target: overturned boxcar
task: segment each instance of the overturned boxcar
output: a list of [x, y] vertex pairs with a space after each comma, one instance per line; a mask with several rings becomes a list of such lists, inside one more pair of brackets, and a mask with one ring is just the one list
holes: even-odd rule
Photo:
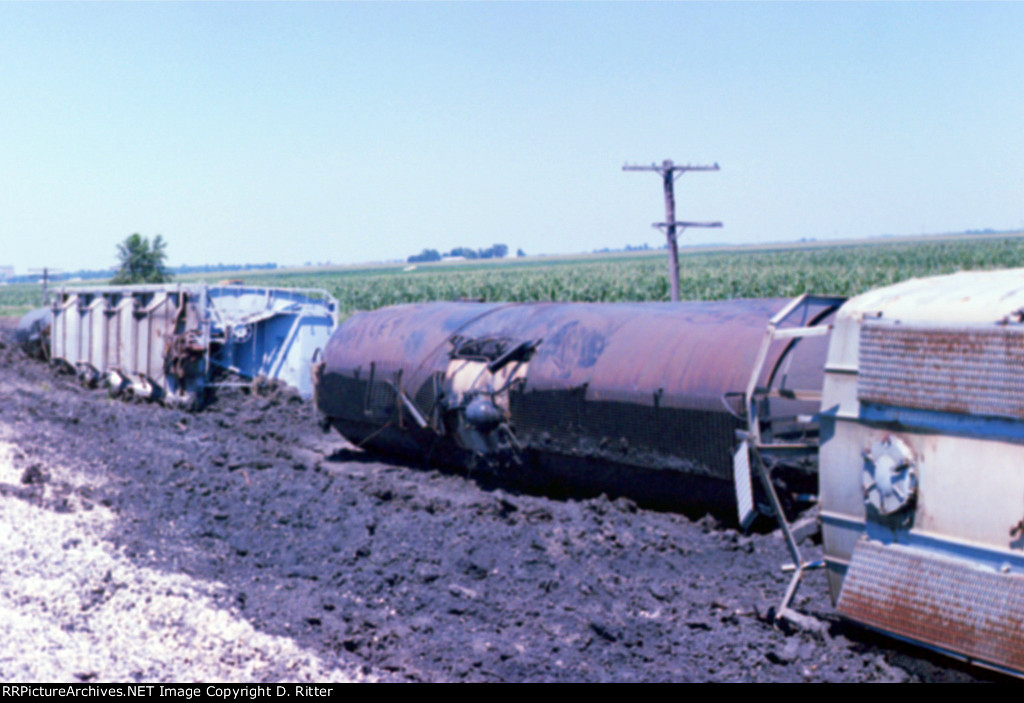
[[879, 630], [1017, 675], [1024, 673], [1024, 269], [994, 272], [964, 272], [939, 278], [913, 280], [852, 298], [838, 313], [828, 357], [821, 416], [820, 483], [821, 518], [830, 589], [841, 614]]
[[580, 490], [630, 496], [649, 505], [704, 511], [733, 505], [736, 431], [747, 426], [745, 391], [752, 386], [758, 390], [758, 426], [767, 442], [795, 441], [811, 450], [788, 462], [794, 494], [813, 492], [816, 396], [801, 395], [802, 389], [821, 389], [826, 338], [781, 338], [766, 344], [766, 327], [782, 311], [781, 329], [825, 325], [839, 303], [836, 299], [807, 297], [794, 302], [783, 300], [738, 300], [719, 302], [611, 304], [556, 303], [524, 304], [439, 303], [400, 306], [354, 315], [338, 329], [314, 369], [316, 403], [324, 421], [358, 446], [480, 470], [502, 469], [507, 477], [555, 493]]

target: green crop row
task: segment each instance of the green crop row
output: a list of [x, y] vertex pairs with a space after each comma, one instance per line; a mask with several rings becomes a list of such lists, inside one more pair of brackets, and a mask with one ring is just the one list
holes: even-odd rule
[[[420, 265], [411, 270], [401, 265], [246, 273], [245, 284], [325, 289], [339, 300], [343, 318], [358, 310], [370, 310], [393, 304], [444, 300], [617, 302], [622, 301], [663, 301], [669, 298], [667, 255], [663, 251], [640, 255], [615, 254]], [[791, 297], [805, 292], [849, 296], [906, 279], [970, 269], [992, 269], [1024, 266], [1024, 236], [931, 238], [909, 241], [827, 245], [801, 245], [760, 249], [725, 248], [711, 251], [682, 251], [680, 258], [682, 299], [709, 300], [749, 297]], [[39, 304], [39, 285], [0, 286], [0, 315]]]
[[42, 290], [40, 284], [32, 284], [23, 283], [19, 284], [11, 284], [0, 286], [0, 317], [11, 316], [18, 316], [42, 304]]
[[[972, 269], [991, 269], [1024, 266], [1024, 238], [1013, 237], [997, 239], [986, 238], [756, 250], [731, 249], [680, 255], [680, 287], [682, 299], [711, 300], [749, 297], [788, 297], [808, 293], [850, 296], [906, 279]], [[246, 283], [323, 288], [339, 299], [343, 318], [356, 310], [370, 310], [387, 305], [440, 300], [477, 299], [489, 301], [581, 301], [585, 302], [662, 301], [669, 299], [667, 255], [663, 252], [648, 256], [619, 257], [612, 260], [592, 256], [541, 265], [509, 261], [465, 268], [421, 266], [407, 272], [398, 267], [385, 270], [281, 273], [246, 277]]]

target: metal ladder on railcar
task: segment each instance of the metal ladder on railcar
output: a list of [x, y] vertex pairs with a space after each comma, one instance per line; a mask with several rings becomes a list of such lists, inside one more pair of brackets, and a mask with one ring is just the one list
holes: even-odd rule
[[[775, 389], [771, 387], [776, 369], [772, 370], [767, 387], [759, 385], [771, 348], [776, 342], [787, 341], [791, 345], [804, 338], [829, 335], [833, 325], [820, 323], [839, 308], [846, 299], [834, 296], [820, 296], [804, 294], [794, 299], [770, 320], [749, 381], [743, 397], [747, 428], [737, 432], [740, 443], [734, 456], [734, 484], [737, 500], [739, 523], [744, 529], [750, 526], [757, 512], [754, 502], [751, 467], [758, 477], [782, 532], [792, 559], [793, 575], [775, 615], [775, 620], [794, 616], [789, 606], [796, 593], [805, 571], [823, 567], [823, 561], [804, 561], [772, 480], [772, 459], [789, 458], [811, 459], [817, 456], [818, 440], [778, 442], [763, 439], [762, 424], [772, 419], [759, 414], [765, 401], [774, 397], [821, 402], [821, 389]], [[811, 424], [813, 416], [797, 417], [798, 423]], [[783, 326], [802, 316], [795, 326]], [[818, 314], [808, 317], [814, 308], [819, 308]]]

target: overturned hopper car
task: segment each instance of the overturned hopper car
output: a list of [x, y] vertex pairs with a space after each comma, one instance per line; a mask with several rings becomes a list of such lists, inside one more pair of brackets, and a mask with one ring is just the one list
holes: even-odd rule
[[779, 299], [712, 302], [613, 304], [555, 303], [523, 304], [440, 303], [399, 306], [353, 316], [332, 337], [314, 371], [315, 397], [324, 422], [361, 447], [480, 470], [501, 469], [507, 478], [557, 494], [584, 491], [629, 496], [648, 505], [696, 511], [733, 509], [736, 431], [748, 426], [745, 392], [751, 386], [758, 391], [758, 426], [765, 442], [797, 442], [809, 451], [786, 458], [790, 495], [813, 493], [817, 398], [800, 394], [803, 389], [821, 389], [827, 338], [794, 336], [766, 342], [768, 323], [782, 313], [781, 330], [826, 325], [841, 300], [809, 297], [791, 301]]
[[335, 327], [338, 301], [323, 291], [237, 286], [209, 286], [201, 284], [158, 284], [63, 288], [51, 294], [51, 307], [27, 315], [22, 324], [47, 329], [41, 336], [47, 357], [74, 370], [85, 385], [105, 384], [113, 395], [124, 394], [192, 408], [200, 407], [206, 390], [220, 383], [215, 376], [223, 372], [242, 378], [265, 378], [285, 382], [307, 397], [311, 395], [310, 358], [325, 344]]

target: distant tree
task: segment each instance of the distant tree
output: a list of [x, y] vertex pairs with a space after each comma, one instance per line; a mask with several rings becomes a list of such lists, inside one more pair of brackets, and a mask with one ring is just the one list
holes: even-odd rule
[[517, 250], [517, 257], [521, 258], [526, 256], [526, 252], [521, 248], [520, 248], [518, 249]]
[[454, 257], [463, 257], [466, 259], [477, 259], [478, 255], [477, 251], [468, 247], [455, 247], [445, 256]]
[[420, 254], [409, 256], [407, 260], [410, 263], [441, 261], [441, 254], [435, 249], [423, 249]]
[[506, 256], [508, 252], [508, 247], [504, 244], [494, 244], [493, 246], [486, 249], [479, 249], [477, 252], [478, 257], [482, 259], [498, 258], [502, 258]]
[[172, 277], [164, 264], [166, 257], [166, 242], [158, 234], [151, 243], [148, 238], [135, 233], [117, 246], [120, 267], [109, 283], [113, 284], [158, 283], [170, 281]]

